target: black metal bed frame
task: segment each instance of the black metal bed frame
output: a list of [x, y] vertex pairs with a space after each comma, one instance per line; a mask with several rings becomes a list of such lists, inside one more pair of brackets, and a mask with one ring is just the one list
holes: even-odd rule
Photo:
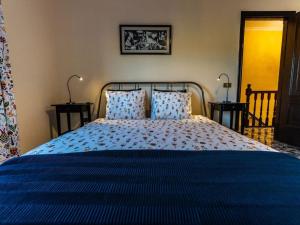
[[[101, 103], [103, 99], [103, 95], [105, 90], [110, 86], [114, 86], [114, 89], [119, 90], [124, 90], [123, 87], [126, 86], [130, 86], [135, 88], [133, 89], [137, 89], [142, 86], [146, 86], [150, 87], [150, 100], [152, 96], [152, 91], [157, 88], [158, 85], [161, 89], [163, 85], [166, 89], [164, 90], [176, 90], [180, 87], [184, 89], [188, 89], [192, 86], [197, 87], [193, 89], [200, 91], [201, 95], [199, 100], [202, 101], [201, 107], [202, 106], [204, 116], [207, 116], [207, 111], [205, 99], [204, 90], [201, 85], [195, 82], [189, 81], [183, 81], [169, 82], [164, 81], [160, 82], [110, 82], [105, 84], [101, 89], [98, 105], [97, 116], [98, 119], [100, 117], [101, 107]], [[177, 89], [173, 88], [177, 87]]]

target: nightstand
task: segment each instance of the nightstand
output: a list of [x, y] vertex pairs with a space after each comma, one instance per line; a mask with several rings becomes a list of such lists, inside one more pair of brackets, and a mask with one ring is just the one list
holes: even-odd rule
[[[234, 113], [235, 111], [235, 125], [234, 130], [238, 132], [239, 130], [239, 124], [241, 123], [241, 133], [244, 134], [244, 130], [247, 116], [248, 108], [248, 104], [246, 103], [232, 102], [227, 103], [223, 102], [209, 102], [211, 108], [210, 112], [210, 116], [213, 121], [214, 117], [214, 114], [215, 110], [219, 111], [219, 121], [218, 121], [221, 125], [223, 122], [223, 112], [225, 111], [229, 111], [230, 113], [230, 129], [233, 129], [233, 125]], [[240, 113], [241, 115], [241, 122], [240, 120]]]
[[[52, 107], [53, 105], [56, 109], [57, 125], [58, 136], [60, 136], [62, 134], [61, 127], [61, 119], [60, 117], [61, 113], [66, 113], [67, 115], [67, 120], [68, 130], [67, 132], [71, 131], [71, 113], [79, 113], [80, 115], [80, 124], [81, 128], [86, 122], [91, 122], [91, 105], [92, 107], [93, 103], [86, 102], [88, 103], [84, 103], [64, 104], [53, 104]], [[87, 113], [87, 118], [84, 117], [84, 114]]]

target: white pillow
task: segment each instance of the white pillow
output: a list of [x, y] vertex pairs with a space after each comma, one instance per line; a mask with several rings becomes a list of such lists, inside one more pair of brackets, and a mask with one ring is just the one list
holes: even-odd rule
[[106, 109], [106, 119], [132, 119], [136, 120], [145, 118], [145, 90], [140, 90], [136, 91], [106, 91], [106, 98], [107, 102]]
[[173, 119], [177, 120], [182, 119], [187, 119], [191, 118], [191, 97], [192, 93], [190, 92], [185, 93], [179, 92], [164, 92], [154, 91], [152, 95], [152, 99], [151, 116], [152, 119]]

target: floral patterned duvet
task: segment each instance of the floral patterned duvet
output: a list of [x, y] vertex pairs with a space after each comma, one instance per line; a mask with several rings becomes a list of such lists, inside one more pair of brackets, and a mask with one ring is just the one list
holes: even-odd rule
[[70, 153], [79, 152], [109, 150], [188, 150], [192, 151], [209, 150], [244, 150], [275, 151], [275, 150], [263, 144], [248, 138], [225, 127], [203, 116], [194, 116], [193, 119], [175, 120], [113, 120], [99, 119], [86, 125], [83, 127], [59, 137], [30, 151], [25, 155]]

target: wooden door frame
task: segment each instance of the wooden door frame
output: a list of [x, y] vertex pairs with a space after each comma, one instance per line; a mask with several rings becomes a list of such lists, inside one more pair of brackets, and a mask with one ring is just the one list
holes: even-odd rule
[[[241, 95], [242, 76], [243, 62], [244, 39], [245, 29], [245, 23], [246, 19], [268, 19], [266, 18], [275, 19], [282, 19], [285, 21], [284, 26], [282, 48], [281, 57], [284, 55], [286, 43], [286, 38], [285, 38], [287, 30], [287, 21], [288, 21], [296, 15], [296, 11], [242, 11], [241, 14], [240, 32], [239, 51], [239, 56], [238, 77], [237, 98], [238, 103], [240, 101]], [[279, 85], [277, 86], [280, 86], [280, 76], [279, 79]]]

